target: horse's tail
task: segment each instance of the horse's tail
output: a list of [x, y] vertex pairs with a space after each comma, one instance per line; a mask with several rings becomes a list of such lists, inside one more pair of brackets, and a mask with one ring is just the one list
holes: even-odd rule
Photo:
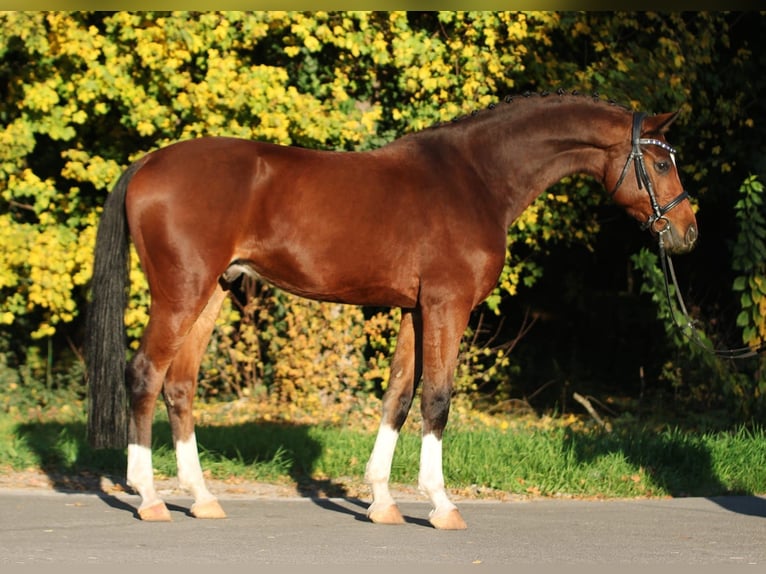
[[123, 173], [105, 203], [97, 233], [91, 289], [91, 301], [88, 307], [86, 319], [85, 352], [87, 366], [88, 406], [88, 436], [91, 446], [98, 448], [124, 448], [127, 443], [128, 422], [125, 378], [126, 360], [126, 341], [124, 315], [128, 299], [129, 281], [129, 234], [125, 206], [126, 193], [129, 182], [142, 164], [134, 163]]

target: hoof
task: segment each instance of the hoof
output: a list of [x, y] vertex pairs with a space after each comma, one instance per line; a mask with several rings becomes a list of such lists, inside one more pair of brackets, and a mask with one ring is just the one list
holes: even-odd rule
[[226, 514], [220, 505], [217, 500], [213, 499], [202, 503], [195, 503], [191, 508], [191, 513], [195, 518], [206, 519], [221, 519], [226, 518]]
[[393, 504], [381, 509], [375, 509], [374, 504], [369, 508], [367, 516], [373, 523], [380, 524], [396, 525], [405, 523], [403, 517], [396, 504]]
[[444, 530], [463, 530], [467, 529], [467, 525], [460, 513], [457, 509], [453, 509], [448, 512], [440, 515], [432, 515], [429, 520], [432, 525], [437, 529]]
[[169, 512], [164, 502], [160, 501], [146, 507], [139, 508], [138, 513], [141, 520], [151, 522], [168, 522], [172, 520]]

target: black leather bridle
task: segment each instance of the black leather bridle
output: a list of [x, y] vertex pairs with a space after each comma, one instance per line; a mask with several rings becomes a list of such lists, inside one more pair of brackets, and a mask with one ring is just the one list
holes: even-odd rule
[[654, 145], [660, 147], [670, 153], [674, 166], [676, 150], [665, 142], [656, 139], [640, 137], [642, 124], [646, 114], [642, 112], [634, 112], [631, 138], [632, 148], [616, 184], [610, 195], [614, 195], [618, 190], [626, 176], [631, 160], [634, 164], [637, 181], [639, 189], [646, 188], [652, 206], [653, 214], [641, 225], [642, 229], [650, 229], [657, 233], [662, 233], [668, 229], [668, 222], [664, 215], [688, 197], [688, 193], [684, 190], [675, 198], [663, 206], [659, 206], [652, 183], [647, 171], [643, 153], [641, 145]]

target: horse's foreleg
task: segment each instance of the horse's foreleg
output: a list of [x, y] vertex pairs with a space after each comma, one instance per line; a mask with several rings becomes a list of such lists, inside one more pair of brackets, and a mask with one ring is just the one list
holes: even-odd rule
[[383, 413], [375, 444], [366, 468], [365, 479], [371, 486], [373, 501], [368, 510], [368, 516], [373, 522], [387, 524], [403, 524], [403, 518], [389, 490], [390, 472], [394, 453], [400, 430], [406, 419], [411, 405], [417, 383], [420, 378], [422, 370], [421, 357], [421, 324], [419, 312], [415, 310], [402, 310], [402, 318], [392, 363], [389, 384], [383, 399]]
[[463, 309], [458, 305], [440, 304], [423, 310], [423, 386], [421, 404], [423, 423], [419, 478], [419, 487], [431, 500], [433, 507], [429, 519], [433, 526], [440, 529], [466, 529], [466, 524], [455, 505], [450, 500], [445, 489], [442, 459], [442, 436], [447, 423], [459, 344], [468, 321], [469, 309]]
[[188, 489], [194, 498], [194, 503], [191, 509], [192, 515], [198, 518], [225, 518], [225, 513], [214, 495], [210, 493], [205, 483], [199, 457], [193, 419], [192, 404], [196, 391], [198, 370], [222, 303], [226, 294], [219, 286], [185, 339], [183, 344], [173, 361], [168, 371], [164, 386], [163, 395], [170, 421], [176, 454], [179, 482], [182, 487]]

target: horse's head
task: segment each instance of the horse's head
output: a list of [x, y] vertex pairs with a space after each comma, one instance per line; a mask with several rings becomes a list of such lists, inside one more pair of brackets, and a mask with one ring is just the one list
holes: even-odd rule
[[660, 240], [667, 252], [679, 254], [689, 252], [694, 246], [698, 236], [696, 219], [687, 195], [680, 181], [675, 160], [675, 150], [665, 141], [664, 134], [677, 115], [677, 112], [652, 116], [634, 112], [630, 145], [618, 146], [620, 157], [628, 156], [624, 163], [615, 157], [613, 168], [608, 171], [606, 182], [616, 202], [624, 207], [627, 212]]

